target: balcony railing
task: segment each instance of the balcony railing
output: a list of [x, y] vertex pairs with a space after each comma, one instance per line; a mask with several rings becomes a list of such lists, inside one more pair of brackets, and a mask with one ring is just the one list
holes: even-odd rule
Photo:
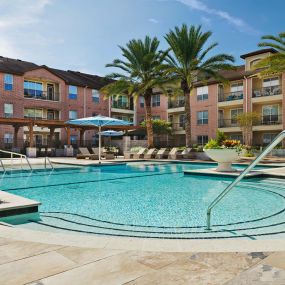
[[134, 110], [134, 108], [133, 104], [124, 103], [115, 101], [112, 101], [112, 108], [122, 109], [127, 110]]
[[184, 122], [182, 123], [172, 123], [171, 125], [172, 131], [178, 131], [185, 130], [185, 124]]
[[278, 95], [282, 94], [282, 87], [281, 85], [277, 85], [277, 86], [266, 87], [259, 89], [254, 89], [252, 92], [252, 97], [254, 98], [266, 96], [271, 96]]
[[[254, 126], [267, 125], [275, 125], [282, 124], [282, 115], [270, 115], [268, 116], [261, 116], [260, 119], [253, 123]], [[239, 127], [239, 125], [236, 119], [232, 118], [234, 119], [223, 119], [218, 121], [218, 127], [220, 128], [235, 127]]]
[[55, 101], [59, 101], [59, 93], [57, 92], [50, 92], [38, 90], [26, 89], [24, 89], [24, 97], [26, 98], [37, 99], [44, 100]]
[[168, 109], [177, 108], [184, 107], [185, 103], [185, 101], [183, 100], [173, 100], [175, 101], [169, 100], [168, 103]]
[[24, 118], [36, 120], [59, 120], [59, 115], [54, 115], [53, 117], [51, 116], [34, 116], [24, 115]]
[[242, 100], [244, 96], [242, 91], [237, 91], [239, 92], [222, 93], [221, 92], [218, 96], [218, 101], [220, 102], [231, 101], [238, 100]]

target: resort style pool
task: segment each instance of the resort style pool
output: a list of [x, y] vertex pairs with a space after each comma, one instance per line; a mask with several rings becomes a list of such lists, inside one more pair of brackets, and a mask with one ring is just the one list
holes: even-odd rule
[[[255, 178], [245, 179], [222, 200], [213, 211], [212, 220], [212, 231], [206, 231], [206, 211], [208, 206], [225, 188], [233, 179], [213, 176], [184, 175], [184, 170], [199, 169], [216, 167], [212, 164], [187, 163], [133, 162], [128, 164], [66, 168], [58, 168], [52, 171], [14, 172], [2, 176], [0, 189], [18, 195], [41, 202], [40, 210], [40, 219], [30, 218], [29, 222], [17, 226], [42, 230], [63, 231], [96, 234], [139, 237], [172, 238], [224, 238], [243, 237], [253, 239], [271, 237], [277, 237], [285, 233], [285, 185], [283, 180], [274, 178]], [[13, 223], [18, 224], [15, 219]]]

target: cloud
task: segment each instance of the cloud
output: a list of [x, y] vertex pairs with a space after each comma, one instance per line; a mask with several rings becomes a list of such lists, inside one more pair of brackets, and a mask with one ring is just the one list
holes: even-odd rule
[[212, 15], [217, 16], [231, 24], [236, 27], [239, 31], [246, 32], [251, 34], [255, 34], [260, 33], [252, 27], [242, 19], [234, 16], [223, 10], [220, 10], [212, 8], [206, 5], [206, 4], [199, 0], [175, 0], [187, 6], [192, 9], [199, 11], [201, 11], [210, 15]]
[[211, 26], [211, 19], [207, 17], [202, 16], [201, 18], [201, 22], [205, 25], [207, 26]]
[[155, 24], [158, 24], [159, 22], [157, 19], [153, 18], [149, 18], [148, 21]]

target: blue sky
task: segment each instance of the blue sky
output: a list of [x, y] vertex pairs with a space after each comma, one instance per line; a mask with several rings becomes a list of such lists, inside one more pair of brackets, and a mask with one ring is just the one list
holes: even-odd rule
[[0, 33], [1, 37], [0, 50], [0, 55], [21, 59], [62, 69], [69, 69], [101, 75], [109, 74], [111, 70], [105, 67], [105, 63], [110, 63], [113, 59], [120, 56], [118, 45], [123, 45], [131, 38], [142, 38], [146, 35], [157, 36], [161, 41], [161, 48], [167, 48], [163, 36], [172, 28], [183, 23], [197, 25], [202, 24], [204, 30], [210, 30], [214, 33], [210, 41], [217, 41], [219, 45], [215, 52], [226, 52], [235, 56], [237, 65], [243, 63], [239, 55], [255, 50], [261, 36], [265, 34], [276, 34], [285, 30], [284, 23], [284, 16], [285, 4], [284, 0], [249, 0], [118, 0], [4, 0], [0, 0]]

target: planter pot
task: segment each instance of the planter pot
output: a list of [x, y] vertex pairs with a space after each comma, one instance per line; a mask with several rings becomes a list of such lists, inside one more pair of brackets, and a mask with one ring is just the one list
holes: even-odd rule
[[38, 157], [37, 156], [37, 148], [33, 147], [27, 147], [26, 149], [26, 153], [27, 157], [32, 158]]
[[232, 163], [237, 160], [238, 160], [239, 156], [239, 153], [235, 150], [237, 149], [204, 149], [205, 153], [213, 160], [217, 162], [218, 162], [218, 166], [216, 170], [216, 171], [221, 172], [229, 172], [236, 171], [236, 169], [232, 168]]

